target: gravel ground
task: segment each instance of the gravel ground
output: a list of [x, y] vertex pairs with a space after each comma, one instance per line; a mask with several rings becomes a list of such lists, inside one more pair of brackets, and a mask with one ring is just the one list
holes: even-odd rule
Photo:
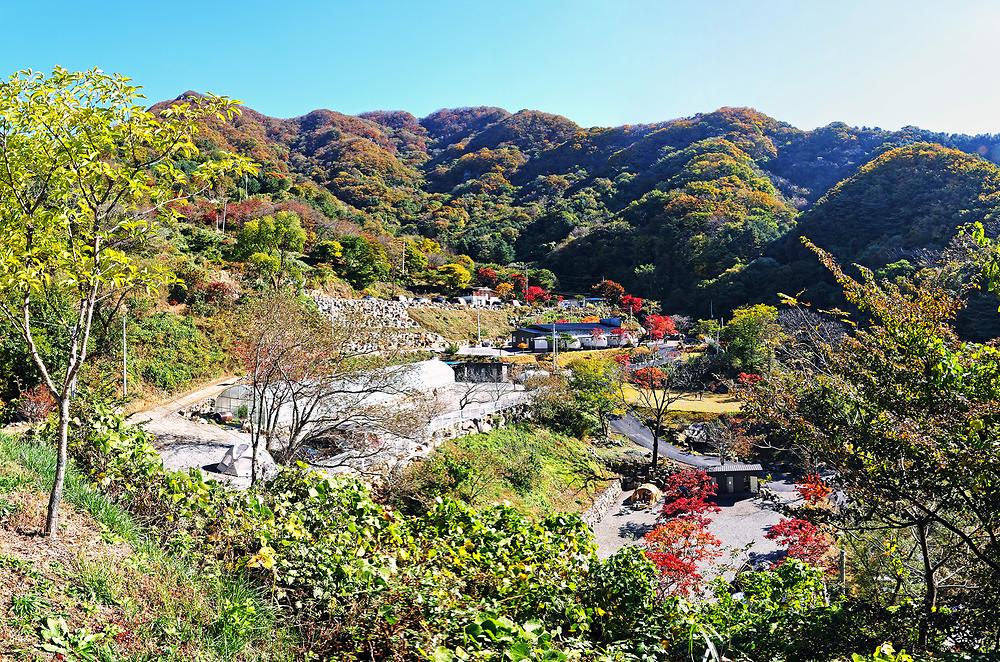
[[[723, 495], [715, 499], [722, 511], [711, 516], [709, 531], [719, 539], [724, 552], [717, 562], [721, 565], [741, 564], [748, 556], [774, 559], [779, 547], [764, 536], [768, 528], [780, 520], [781, 516], [758, 497], [735, 499], [728, 495]], [[655, 509], [634, 511], [625, 506], [611, 510], [594, 528], [599, 556], [605, 558], [627, 544], [635, 544], [655, 523], [659, 505]], [[614, 430], [628, 437], [640, 447], [648, 449], [652, 448], [652, 436], [648, 428], [634, 416], [628, 415], [611, 423]], [[683, 466], [708, 467], [719, 463], [717, 458], [688, 453], [661, 440], [659, 450], [661, 457]], [[778, 473], [770, 482], [762, 484], [782, 501], [789, 502], [797, 497], [793, 482]], [[631, 493], [627, 492], [622, 497], [623, 502]]]
[[660, 503], [650, 509], [633, 510], [623, 502], [631, 495], [632, 491], [626, 491], [619, 500], [618, 505], [612, 507], [604, 517], [594, 526], [594, 534], [598, 549], [599, 558], [606, 558], [625, 545], [637, 543], [647, 531], [653, 528], [659, 513]]

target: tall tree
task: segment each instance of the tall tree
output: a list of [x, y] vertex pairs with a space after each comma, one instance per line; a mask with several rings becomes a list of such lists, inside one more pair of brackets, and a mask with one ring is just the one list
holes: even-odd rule
[[[230, 117], [236, 112], [235, 102], [224, 98], [206, 97], [179, 102], [155, 114], [140, 106], [140, 90], [121, 75], [109, 75], [96, 70], [74, 73], [58, 67], [50, 75], [29, 71], [18, 72], [0, 86], [0, 313], [18, 330], [44, 383], [58, 404], [57, 461], [44, 532], [55, 537], [67, 461], [67, 440], [71, 406], [82, 367], [87, 360], [93, 320], [100, 306], [120, 299], [124, 293], [152, 289], [172, 278], [159, 263], [138, 256], [145, 240], [157, 231], [159, 219], [170, 213], [169, 203], [181, 199], [189, 189], [206, 189], [223, 170], [251, 171], [250, 163], [232, 156], [203, 163], [188, 176], [172, 163], [175, 158], [193, 159], [199, 153], [192, 139], [199, 119], [207, 116]], [[61, 323], [66, 342], [45, 356], [38, 348], [39, 301], [60, 299], [70, 302], [71, 315]]]
[[859, 574], [880, 584], [871, 593], [894, 608], [909, 603], [919, 604], [918, 647], [931, 649], [936, 634], [964, 644], [982, 645], [1000, 636], [996, 597], [1000, 582], [1000, 484], [996, 468], [1000, 461], [996, 440], [1000, 434], [1000, 349], [961, 340], [952, 323], [964, 300], [941, 281], [941, 271], [930, 268], [911, 280], [881, 281], [864, 269], [860, 281], [847, 276], [827, 253], [814, 249], [842, 286], [846, 297], [862, 313], [835, 335], [815, 324], [800, 324], [779, 356], [780, 364], [761, 379], [745, 383], [747, 413], [772, 425], [782, 443], [830, 475], [830, 485], [841, 498], [835, 510], [811, 509], [800, 515], [835, 525], [846, 545], [855, 549], [877, 544], [873, 553], [855, 554], [863, 564], [891, 557], [895, 586], [884, 584], [885, 571], [861, 568]]
[[618, 397], [625, 407], [634, 411], [638, 416], [647, 418], [653, 434], [653, 452], [651, 462], [651, 469], [655, 474], [658, 464], [658, 453], [661, 438], [664, 434], [669, 410], [671, 406], [689, 392], [697, 381], [697, 367], [693, 364], [687, 365], [679, 361], [670, 361], [661, 366], [653, 365], [634, 365], [627, 356], [621, 362], [621, 368], [618, 384]]
[[286, 463], [305, 458], [304, 450], [308, 446], [319, 452], [324, 467], [349, 465], [358, 470], [385, 450], [385, 439], [409, 440], [426, 434], [426, 425], [436, 412], [434, 395], [421, 391], [412, 366], [400, 364], [407, 359], [393, 347], [394, 330], [386, 328], [359, 308], [343, 310], [329, 317], [310, 304], [282, 291], [270, 292], [247, 304], [241, 319], [242, 334], [236, 348], [245, 369], [251, 398], [248, 412], [251, 423], [252, 484], [260, 478], [259, 458], [262, 448], [273, 454], [278, 462]]

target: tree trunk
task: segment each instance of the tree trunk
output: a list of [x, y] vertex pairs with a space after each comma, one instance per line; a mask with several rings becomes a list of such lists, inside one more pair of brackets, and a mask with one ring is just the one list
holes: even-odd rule
[[937, 589], [935, 571], [931, 560], [928, 540], [929, 522], [925, 520], [917, 524], [917, 534], [924, 570], [925, 595], [923, 602], [923, 613], [920, 625], [918, 639], [918, 646], [920, 650], [926, 651], [928, 647], [928, 642], [931, 624], [936, 608]]
[[660, 427], [659, 423], [656, 423], [653, 431], [653, 452], [651, 464], [652, 473], [655, 475], [657, 469], [658, 459], [658, 452], [660, 437]]
[[70, 415], [70, 399], [67, 394], [60, 398], [58, 447], [54, 481], [49, 501], [44, 534], [54, 539], [58, 536], [58, 510], [61, 502], [65, 479], [65, 475], [68, 458], [68, 430]]

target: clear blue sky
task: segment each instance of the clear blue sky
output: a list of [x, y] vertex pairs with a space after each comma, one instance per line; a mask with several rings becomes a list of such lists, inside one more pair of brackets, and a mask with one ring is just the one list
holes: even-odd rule
[[1000, 132], [1000, 2], [948, 0], [735, 1], [545, 0], [271, 1], [171, 0], [125, 2], [10, 0], [0, 12], [5, 28], [0, 50], [5, 73], [20, 68], [48, 69], [57, 63], [70, 68], [96, 67], [133, 76], [152, 101], [172, 97], [187, 89], [230, 95], [267, 114], [289, 118], [323, 106], [351, 114], [374, 109], [405, 109], [419, 116], [445, 106], [498, 105], [513, 110], [532, 108], [562, 114], [584, 125], [612, 125], [663, 120], [729, 105], [747, 105], [806, 129], [840, 119], [850, 124], [895, 128], [907, 124], [958, 132]]

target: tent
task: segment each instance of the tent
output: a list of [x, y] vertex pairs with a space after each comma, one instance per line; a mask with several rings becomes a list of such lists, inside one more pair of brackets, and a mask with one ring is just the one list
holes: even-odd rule
[[649, 483], [645, 483], [636, 488], [632, 494], [628, 498], [626, 502], [633, 506], [642, 505], [648, 506], [653, 504], [661, 498], [661, 490], [654, 485]]

